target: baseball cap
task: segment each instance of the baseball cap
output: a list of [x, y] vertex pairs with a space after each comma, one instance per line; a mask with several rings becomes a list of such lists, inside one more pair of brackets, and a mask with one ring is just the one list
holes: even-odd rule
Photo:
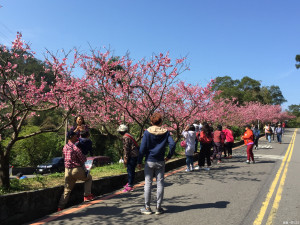
[[118, 128], [117, 131], [120, 132], [124, 132], [128, 130], [128, 128], [125, 124], [121, 124]]

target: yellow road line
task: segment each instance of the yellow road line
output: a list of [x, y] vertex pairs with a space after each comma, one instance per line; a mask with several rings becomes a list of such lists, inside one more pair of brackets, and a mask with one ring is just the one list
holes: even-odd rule
[[[291, 151], [288, 158], [283, 174], [275, 197], [272, 208], [271, 210], [266, 224], [269, 225], [271, 225], [276, 215], [277, 211], [278, 210], [280, 201], [281, 201], [283, 188], [284, 186], [287, 173], [290, 160], [291, 160], [292, 152], [293, 154], [294, 146], [295, 138], [294, 138], [291, 149]], [[296, 128], [296, 130], [295, 133], [297, 130]]]
[[294, 135], [293, 133], [292, 139], [288, 147], [288, 149], [283, 160], [279, 169], [277, 172], [275, 177], [272, 183], [268, 193], [265, 200], [262, 204], [262, 206], [258, 215], [253, 224], [254, 225], [261, 225], [267, 209], [271, 198], [272, 198], [274, 192], [278, 182], [279, 178], [284, 167], [286, 161], [290, 152], [293, 141], [296, 135], [296, 131], [298, 130], [295, 130]]

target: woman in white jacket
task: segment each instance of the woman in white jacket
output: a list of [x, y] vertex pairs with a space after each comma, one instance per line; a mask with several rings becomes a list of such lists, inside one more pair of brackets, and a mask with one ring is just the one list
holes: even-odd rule
[[195, 142], [196, 136], [195, 127], [192, 125], [188, 125], [185, 129], [182, 134], [185, 139], [186, 143], [185, 151], [186, 159], [186, 163], [187, 167], [186, 171], [189, 172], [194, 170], [193, 161], [193, 157], [195, 150]]

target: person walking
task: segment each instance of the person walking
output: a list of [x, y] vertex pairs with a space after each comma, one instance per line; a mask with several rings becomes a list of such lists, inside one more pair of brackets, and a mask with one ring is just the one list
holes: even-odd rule
[[90, 174], [86, 174], [83, 168], [84, 163], [86, 160], [86, 158], [79, 148], [75, 144], [78, 140], [78, 134], [73, 131], [69, 131], [67, 135], [68, 143], [64, 146], [63, 150], [65, 169], [65, 185], [63, 194], [61, 196], [58, 206], [58, 211], [61, 211], [65, 206], [68, 201], [71, 192], [74, 187], [77, 180], [85, 181], [84, 188], [84, 201], [90, 201], [94, 199], [94, 197], [91, 193], [92, 180], [92, 176]]
[[255, 149], [258, 149], [258, 141], [260, 137], [260, 130], [259, 130], [257, 125], [256, 124], [254, 130], [253, 128], [254, 141]]
[[[164, 191], [164, 183], [165, 161], [167, 161], [171, 158], [174, 153], [176, 145], [168, 130], [161, 127], [163, 122], [162, 117], [160, 113], [155, 113], [150, 117], [151, 125], [144, 133], [140, 147], [138, 161], [138, 168], [141, 169], [142, 165], [141, 165], [143, 157], [145, 156], [145, 166], [144, 170], [145, 180], [144, 192], [145, 202], [145, 207], [141, 209], [141, 214], [152, 214], [150, 206], [152, 184], [153, 180], [153, 173], [156, 177], [157, 187], [157, 197], [156, 210], [155, 214], [161, 214], [165, 212], [162, 206]], [[169, 151], [167, 156], [165, 159], [166, 146], [169, 145]]]
[[233, 131], [232, 131], [230, 126], [225, 126], [225, 130], [224, 128], [223, 132], [225, 136], [224, 149], [224, 157], [230, 159], [232, 158], [232, 149], [234, 141], [234, 138]]
[[194, 170], [193, 161], [193, 157], [195, 150], [195, 144], [196, 134], [194, 125], [187, 125], [185, 129], [182, 133], [182, 134], [186, 141], [185, 153], [186, 157], [186, 161], [187, 169], [184, 171], [189, 172]]
[[265, 132], [268, 142], [271, 143], [272, 128], [271, 127], [269, 123], [265, 128]]
[[275, 124], [274, 123], [270, 125], [272, 131], [271, 134], [273, 140], [274, 142], [275, 136]]
[[207, 167], [204, 169], [208, 171], [210, 170], [211, 162], [210, 158], [211, 154], [211, 148], [212, 144], [213, 136], [211, 132], [211, 129], [207, 123], [205, 123], [201, 132], [200, 133], [199, 141], [200, 141], [202, 147], [198, 156], [198, 165], [195, 169], [199, 170], [203, 169], [203, 168], [205, 164], [205, 160], [206, 158]]
[[122, 137], [123, 145], [123, 158], [124, 164], [127, 168], [128, 178], [128, 182], [124, 187], [123, 193], [124, 192], [128, 192], [133, 190], [135, 175], [135, 169], [137, 165], [137, 161], [139, 152], [139, 147], [136, 141], [130, 133], [128, 133], [128, 128], [125, 124], [121, 124], [118, 128], [117, 130]]
[[250, 164], [250, 158], [254, 164], [255, 163], [253, 151], [253, 149], [254, 141], [253, 143], [254, 138], [253, 133], [251, 129], [251, 127], [250, 125], [246, 125], [245, 128], [245, 132], [243, 136], [241, 137], [247, 147], [247, 159], [246, 163], [249, 164]]
[[216, 158], [218, 159], [217, 163], [221, 163], [221, 160], [223, 149], [225, 138], [225, 136], [223, 132], [222, 131], [222, 126], [218, 124], [216, 132], [215, 130], [213, 134], [214, 147], [214, 151], [212, 157], [211, 155], [211, 160], [215, 159]]
[[282, 142], [282, 140], [283, 128], [282, 128], [280, 123], [279, 122], [278, 127], [275, 128], [275, 132], [277, 136], [277, 140], [280, 145]]

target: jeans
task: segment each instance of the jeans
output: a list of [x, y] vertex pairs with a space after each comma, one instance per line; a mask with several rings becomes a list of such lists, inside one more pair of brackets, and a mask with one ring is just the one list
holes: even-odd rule
[[129, 187], [133, 187], [135, 176], [135, 169], [137, 165], [137, 157], [132, 157], [128, 159], [127, 164], [128, 180], [128, 185]]
[[282, 141], [282, 134], [277, 134], [277, 140], [280, 144]]
[[268, 142], [271, 143], [271, 134], [267, 134]]
[[187, 169], [192, 169], [193, 167], [193, 156], [186, 155], [186, 161]]
[[161, 208], [162, 203], [164, 194], [164, 181], [165, 163], [164, 161], [156, 162], [152, 162], [146, 161], [145, 164], [144, 175], [145, 173], [145, 182], [144, 191], [145, 203], [145, 207], [148, 208], [150, 207], [151, 193], [153, 178], [153, 174], [155, 174], [157, 185], [157, 208]]

